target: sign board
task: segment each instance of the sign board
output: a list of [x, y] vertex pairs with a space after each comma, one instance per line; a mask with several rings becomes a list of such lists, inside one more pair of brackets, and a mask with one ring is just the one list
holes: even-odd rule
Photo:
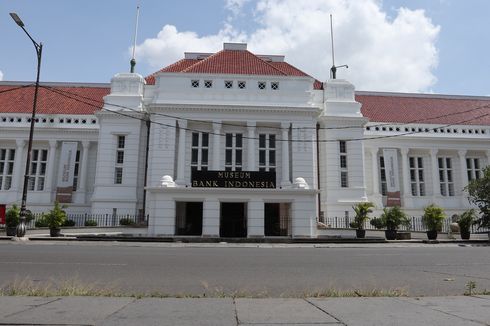
[[57, 186], [57, 194], [56, 199], [61, 203], [72, 203], [72, 198], [74, 174], [76, 155], [78, 146], [78, 142], [63, 142], [62, 144], [59, 165], [59, 170]]
[[385, 169], [387, 186], [387, 202], [386, 206], [401, 206], [400, 191], [399, 175], [398, 168], [398, 158], [397, 149], [383, 149], [383, 153]]
[[0, 225], [2, 225], [6, 224], [6, 205], [4, 205], [0, 204]]
[[272, 189], [276, 188], [276, 172], [242, 171], [192, 171], [191, 176], [191, 187], [218, 188], [244, 188], [267, 189]]

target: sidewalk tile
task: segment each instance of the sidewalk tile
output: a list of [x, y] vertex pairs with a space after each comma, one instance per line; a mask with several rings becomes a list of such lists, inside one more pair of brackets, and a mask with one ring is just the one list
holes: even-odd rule
[[46, 304], [60, 299], [58, 298], [30, 297], [19, 296], [0, 296], [0, 321], [7, 316], [11, 315], [34, 308], [38, 306]]
[[[38, 323], [42, 322], [44, 325], [65, 323], [74, 324], [93, 324], [107, 317], [125, 306], [135, 300], [131, 298], [113, 298], [91, 297], [63, 297], [60, 299], [47, 304], [35, 307], [27, 311], [8, 316], [2, 320], [3, 323], [28, 324]], [[10, 299], [14, 299], [16, 297], [10, 297]]]
[[329, 323], [334, 324], [339, 322], [327, 314], [323, 312], [304, 300], [300, 299], [236, 299], [236, 306], [238, 319], [241, 324], [259, 324], [261, 325], [270, 323], [279, 324], [308, 324]]
[[453, 315], [469, 320], [480, 322], [484, 324], [490, 325], [490, 300], [485, 300], [484, 298], [472, 297], [452, 296], [454, 297], [435, 297], [405, 298], [402, 300], [422, 306], [426, 308], [447, 313]]
[[182, 299], [168, 298], [162, 299], [148, 298], [138, 300], [128, 306], [124, 309], [106, 319], [99, 325], [108, 326], [112, 325], [123, 326], [143, 325], [174, 326], [188, 326], [192, 325], [207, 326], [230, 326], [237, 325], [235, 315], [235, 310], [232, 299]]
[[333, 315], [347, 325], [352, 326], [407, 326], [420, 325], [443, 326], [481, 326], [482, 324], [443, 313], [423, 306], [415, 305], [397, 298], [333, 298], [331, 299], [308, 299], [314, 304]]

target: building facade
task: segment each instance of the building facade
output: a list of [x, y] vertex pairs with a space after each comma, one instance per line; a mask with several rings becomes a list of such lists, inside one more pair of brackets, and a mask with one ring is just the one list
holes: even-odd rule
[[[118, 215], [126, 214], [148, 216], [148, 233], [159, 235], [245, 237], [284, 236], [317, 237], [317, 222], [326, 217], [353, 215], [352, 204], [368, 200], [374, 202], [378, 211], [388, 205], [401, 205], [409, 214], [418, 215], [427, 204], [435, 203], [444, 207], [450, 215], [470, 207], [463, 189], [470, 179], [481, 177], [482, 168], [490, 163], [490, 97], [479, 97], [359, 92], [348, 81], [335, 79], [322, 83], [287, 63], [283, 56], [254, 54], [248, 51], [245, 44], [225, 43], [223, 50], [216, 53], [186, 53], [183, 59], [145, 78], [135, 73], [121, 73], [113, 77], [110, 84], [45, 83], [41, 86], [30, 171], [28, 205], [32, 211], [46, 211], [56, 198], [69, 204], [69, 212]], [[0, 204], [20, 203], [33, 88], [26, 83], [0, 82]]]

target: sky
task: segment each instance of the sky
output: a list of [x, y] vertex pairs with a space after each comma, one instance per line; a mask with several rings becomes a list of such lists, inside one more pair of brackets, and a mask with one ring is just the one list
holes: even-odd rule
[[137, 5], [141, 6], [136, 50], [137, 72], [145, 76], [182, 58], [184, 52], [215, 52], [221, 50], [223, 42], [246, 42], [250, 51], [259, 54], [283, 54], [288, 62], [321, 81], [327, 80], [332, 62], [329, 14], [333, 15], [335, 54], [335, 65], [347, 64], [349, 69], [340, 68], [337, 77], [349, 80], [358, 90], [375, 91], [412, 92], [490, 96], [490, 61], [490, 37], [489, 0], [228, 0], [82, 0], [0, 0], [0, 80], [29, 81], [35, 79], [36, 60], [34, 47], [22, 30], [13, 22], [8, 13], [15, 12], [20, 16], [29, 32], [36, 41], [43, 43], [41, 82], [108, 82], [115, 73], [128, 71], [134, 32]]

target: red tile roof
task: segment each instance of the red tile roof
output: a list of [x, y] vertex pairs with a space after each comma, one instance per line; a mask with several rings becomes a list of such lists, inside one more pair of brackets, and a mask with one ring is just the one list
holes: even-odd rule
[[359, 91], [356, 95], [356, 100], [362, 104], [361, 113], [374, 122], [410, 123], [441, 124], [490, 125], [490, 98], [475, 97], [432, 95], [404, 94], [375, 94], [377, 93], [366, 94]]
[[[259, 57], [248, 51], [244, 50], [223, 50], [208, 56], [202, 59], [182, 59], [146, 77], [147, 84], [151, 85], [155, 84], [155, 75], [160, 72], [202, 73], [205, 74], [234, 74], [253, 75], [276, 76], [302, 76], [309, 77], [309, 75], [286, 62], [268, 61], [265, 56]], [[314, 85], [314, 89], [322, 89], [321, 82], [316, 81]]]
[[[110, 92], [110, 86], [71, 86], [68, 84], [58, 85], [47, 84], [39, 88], [36, 113], [41, 114], [65, 114], [90, 115], [101, 108], [103, 104], [103, 97]], [[0, 84], [0, 113], [32, 113], [34, 91], [35, 89], [34, 85], [23, 87], [18, 83], [9, 84], [4, 82]]]

